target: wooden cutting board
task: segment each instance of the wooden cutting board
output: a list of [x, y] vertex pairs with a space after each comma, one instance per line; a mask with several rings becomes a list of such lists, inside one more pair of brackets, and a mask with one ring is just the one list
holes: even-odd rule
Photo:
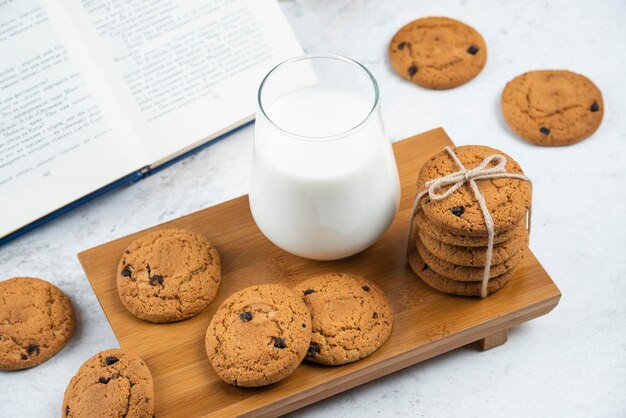
[[[419, 168], [430, 156], [452, 143], [444, 131], [440, 128], [394, 143], [394, 150], [401, 178], [402, 194], [400, 209], [392, 225], [377, 243], [363, 252], [347, 259], [331, 262], [311, 261], [288, 254], [270, 243], [257, 228], [250, 213], [247, 196], [240, 197], [152, 228], [177, 227], [198, 231], [210, 238], [221, 254], [223, 266], [222, 284], [215, 300], [203, 313], [189, 320], [171, 324], [153, 324], [137, 319], [125, 310], [118, 298], [116, 288], [116, 266], [126, 246], [145, 230], [82, 252], [78, 257], [122, 348], [135, 352], [145, 360], [154, 377], [157, 418], [176, 417], [255, 415], [280, 415], [480, 339], [484, 349], [506, 341], [506, 329], [550, 312], [560, 300], [560, 291], [530, 251], [512, 280], [499, 292], [483, 300], [446, 295], [429, 288], [414, 275], [406, 263], [405, 250], [409, 215], [416, 190], [416, 178]], [[338, 367], [326, 367], [304, 364], [285, 380], [264, 388], [237, 388], [221, 381], [208, 362], [204, 346], [205, 332], [216, 309], [227, 296], [240, 289], [254, 284], [277, 283], [290, 286], [315, 275], [335, 271], [361, 274], [374, 281], [385, 291], [392, 303], [395, 315], [394, 329], [388, 341], [370, 357], [354, 363]]]

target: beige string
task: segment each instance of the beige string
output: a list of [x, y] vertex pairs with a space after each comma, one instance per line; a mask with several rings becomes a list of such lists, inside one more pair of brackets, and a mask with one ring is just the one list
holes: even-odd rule
[[[502, 155], [496, 154], [487, 157], [475, 168], [467, 170], [452, 149], [448, 146], [444, 148], [460, 170], [442, 177], [431, 180], [424, 184], [426, 189], [417, 194], [414, 203], [409, 228], [409, 239], [407, 251], [411, 251], [411, 245], [415, 245], [413, 234], [413, 223], [415, 215], [421, 207], [418, 203], [427, 193], [431, 199], [437, 201], [445, 199], [455, 192], [466, 183], [469, 183], [482, 212], [488, 234], [488, 242], [486, 256], [486, 263], [482, 280], [481, 293], [482, 298], [487, 297], [487, 288], [490, 277], [490, 270], [493, 253], [495, 230], [492, 216], [488, 208], [485, 200], [476, 183], [477, 180], [484, 180], [502, 178], [515, 178], [529, 182], [532, 188], [532, 181], [524, 175], [506, 172], [507, 159]], [[527, 222], [527, 228], [530, 233], [531, 212], [530, 207]], [[495, 166], [487, 168], [492, 162], [496, 162]], [[438, 191], [447, 187], [445, 191], [438, 194]]]

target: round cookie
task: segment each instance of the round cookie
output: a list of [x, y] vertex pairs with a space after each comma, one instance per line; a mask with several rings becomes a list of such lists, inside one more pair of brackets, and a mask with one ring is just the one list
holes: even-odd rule
[[217, 373], [225, 382], [242, 387], [255, 387], [267, 385], [280, 381], [292, 373], [305, 357], [311, 338], [311, 316], [306, 306], [299, 296], [286, 287], [271, 284], [248, 287], [233, 294], [225, 300], [213, 317], [206, 333], [206, 351], [210, 362]]
[[[422, 260], [436, 273], [444, 277], [459, 281], [482, 281], [484, 272], [484, 267], [470, 267], [453, 264], [437, 257], [428, 251], [418, 238], [416, 241], [416, 248]], [[503, 263], [492, 265], [490, 269], [490, 278], [496, 277], [514, 268], [520, 263], [524, 256], [526, 247], [523, 247]]]
[[604, 106], [601, 92], [592, 81], [585, 76], [564, 70], [545, 70], [528, 72], [511, 80], [504, 88], [501, 99], [501, 107], [504, 118], [511, 129], [520, 136], [533, 144], [545, 146], [560, 146], [574, 144], [592, 135], [598, 128], [603, 118]]
[[[462, 247], [443, 243], [434, 239], [418, 228], [418, 236], [420, 241], [428, 251], [437, 257], [447, 262], [461, 266], [474, 267], [484, 267], [486, 263], [486, 257], [487, 247]], [[522, 230], [519, 235], [515, 236], [509, 240], [493, 246], [491, 266], [503, 263], [510, 258], [521, 249], [527, 246], [528, 238], [528, 234], [526, 230]]]
[[152, 377], [150, 371], [142, 359], [135, 354], [118, 349], [111, 349], [99, 353], [87, 360], [79, 369], [77, 373], [71, 380], [65, 391], [61, 415], [63, 417], [92, 417], [115, 418], [119, 417], [152, 418], [154, 411], [154, 394]]
[[[421, 199], [420, 204], [423, 211], [428, 220], [439, 228], [458, 235], [487, 237], [487, 230], [482, 212], [469, 184], [466, 183], [445, 199], [434, 201], [427, 194]], [[480, 191], [492, 216], [496, 233], [501, 233], [519, 225], [525, 217], [531, 203], [531, 185], [528, 181], [512, 178], [498, 178], [475, 181]], [[508, 160], [505, 168], [508, 173], [524, 174], [521, 168], [512, 158], [501, 151], [489, 147], [477, 145], [470, 145], [451, 148], [460, 160], [468, 170], [477, 167], [485, 157], [496, 154], [502, 155]], [[418, 189], [423, 190], [426, 182], [460, 170], [447, 152], [442, 150], [426, 162], [422, 167], [418, 176]]]
[[73, 307], [69, 299], [60, 289], [48, 282], [36, 278], [24, 277], [17, 277], [0, 282], [0, 370], [18, 370], [36, 366], [48, 360], [62, 349], [72, 336], [75, 328], [75, 316]]
[[[442, 292], [462, 296], [480, 296], [482, 283], [478, 281], [474, 282], [466, 281], [458, 281], [443, 277], [432, 270], [429, 267], [421, 258], [414, 247], [409, 253], [408, 261], [410, 266], [416, 275], [431, 287]], [[501, 289], [514, 275], [515, 268], [505, 273], [488, 281], [487, 288], [487, 294], [491, 294]]]
[[[425, 233], [437, 240], [448, 244], [466, 247], [483, 247], [488, 245], [488, 237], [458, 235], [438, 227], [428, 220], [422, 211], [418, 211], [415, 216], [413, 223], [415, 228], [419, 228]], [[523, 219], [518, 225], [506, 231], [494, 235], [494, 245], [508, 240], [522, 229], [526, 229], [526, 219]]]
[[311, 313], [313, 332], [306, 360], [325, 365], [340, 365], [356, 361], [373, 353], [386, 341], [392, 331], [393, 312], [390, 304], [384, 293], [376, 284], [361, 277], [347, 274], [328, 274], [306, 280], [297, 285], [293, 290], [301, 295]]
[[221, 267], [219, 255], [208, 239], [197, 233], [181, 229], [163, 229], [143, 236], [135, 240], [124, 252], [117, 269], [117, 288], [120, 299], [129, 312], [141, 319], [157, 323], [174, 322], [194, 316], [204, 310], [214, 298], [218, 290], [221, 278]]
[[423, 87], [434, 89], [448, 89], [464, 84], [477, 76], [485, 65], [487, 57], [487, 47], [482, 37], [474, 28], [464, 23], [447, 17], [424, 17], [416, 20], [402, 27], [393, 37], [389, 46], [389, 56], [392, 67], [402, 77]]

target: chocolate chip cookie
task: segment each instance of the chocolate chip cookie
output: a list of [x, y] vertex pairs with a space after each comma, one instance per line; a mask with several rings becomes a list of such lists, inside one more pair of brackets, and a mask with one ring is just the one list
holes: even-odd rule
[[385, 342], [391, 333], [393, 321], [393, 312], [390, 304], [384, 293], [376, 284], [361, 277], [347, 274], [327, 274], [306, 280], [297, 285], [294, 289], [304, 300], [311, 313], [313, 332], [306, 359], [312, 362], [327, 365], [340, 365], [356, 361], [373, 353]]
[[307, 307], [298, 295], [286, 287], [271, 284], [248, 287], [233, 294], [224, 301], [212, 319], [206, 334], [206, 351], [210, 362], [217, 373], [225, 382], [242, 387], [256, 387], [272, 384], [285, 378], [294, 371], [306, 355], [311, 339], [311, 316]]
[[36, 278], [24, 277], [19, 277], [0, 282], [0, 370], [15, 370], [28, 368], [36, 366], [48, 360], [63, 348], [72, 336], [75, 328], [75, 317], [74, 310], [69, 298], [59, 289], [50, 283]]
[[[482, 212], [470, 185], [466, 183], [456, 191], [446, 198], [441, 200], [432, 200], [427, 193], [420, 201], [420, 206], [428, 220], [439, 228], [457, 235], [480, 237], [488, 237], [487, 230]], [[512, 178], [495, 178], [475, 181], [484, 198], [493, 219], [496, 234], [518, 226], [524, 220], [531, 204], [531, 185], [528, 181]], [[507, 160], [505, 168], [508, 173], [524, 174], [521, 168], [511, 157], [499, 150], [484, 146], [476, 145], [468, 145], [451, 148], [467, 169], [475, 168], [482, 162], [485, 157], [496, 154], [503, 155]], [[449, 154], [444, 149], [427, 161], [420, 170], [418, 177], [418, 191], [425, 190], [424, 184], [430, 180], [444, 176], [459, 170]]]
[[[467, 236], [455, 234], [448, 231], [437, 226], [428, 220], [422, 211], [418, 211], [415, 216], [413, 224], [415, 228], [419, 228], [425, 233], [437, 240], [448, 244], [466, 247], [483, 247], [488, 245], [488, 237], [474, 236]], [[523, 219], [518, 225], [506, 231], [494, 235], [494, 244], [498, 244], [508, 240], [514, 235], [519, 234], [521, 230], [526, 228], [526, 219]]]
[[119, 349], [111, 349], [99, 353], [87, 360], [79, 369], [77, 373], [71, 380], [65, 391], [61, 415], [63, 417], [91, 417], [114, 418], [123, 417], [152, 418], [154, 413], [154, 394], [152, 377], [150, 371], [142, 359], [135, 354]]
[[398, 31], [392, 39], [389, 48], [389, 55], [392, 67], [400, 76], [421, 86], [433, 89], [448, 89], [464, 84], [477, 76], [485, 65], [487, 57], [487, 48], [482, 36], [472, 27], [462, 22], [446, 17], [424, 17], [416, 20], [406, 25]]
[[[462, 296], [480, 296], [481, 293], [482, 281], [460, 281], [447, 278], [435, 272], [424, 262], [415, 248], [409, 250], [409, 264], [416, 275], [431, 287], [442, 292]], [[491, 294], [501, 289], [514, 275], [515, 269], [512, 269], [501, 275], [493, 278], [488, 281], [487, 290], [487, 294]]]
[[191, 231], [180, 229], [165, 229], [150, 233], [135, 240], [124, 252], [119, 263], [117, 273], [117, 287], [120, 299], [129, 312], [143, 320], [159, 323], [173, 322], [189, 318], [203, 311], [214, 298], [218, 290], [221, 278], [221, 266], [219, 254], [208, 239], [202, 235]]
[[[457, 265], [446, 261], [432, 254], [422, 243], [420, 239], [416, 239], [416, 248], [422, 260], [428, 265], [430, 269], [444, 277], [455, 280], [462, 281], [482, 281], [484, 273], [484, 267], [472, 267]], [[515, 268], [521, 261], [526, 251], [526, 245], [502, 263], [492, 265], [490, 269], [490, 278], [494, 278]]]
[[[461, 266], [476, 267], [484, 267], [486, 263], [486, 259], [487, 247], [463, 247], [443, 243], [434, 239], [420, 229], [418, 229], [418, 236], [420, 241], [428, 251], [437, 257], [450, 263]], [[528, 240], [528, 234], [526, 230], [520, 230], [519, 234], [512, 237], [510, 240], [494, 245], [492, 254], [491, 265], [502, 264], [523, 248], [527, 246]]]
[[604, 105], [601, 92], [593, 82], [583, 75], [564, 70], [545, 70], [528, 72], [515, 78], [505, 86], [501, 99], [501, 107], [504, 118], [512, 130], [531, 143], [546, 146], [560, 146], [574, 144], [592, 135], [600, 126], [604, 112]]

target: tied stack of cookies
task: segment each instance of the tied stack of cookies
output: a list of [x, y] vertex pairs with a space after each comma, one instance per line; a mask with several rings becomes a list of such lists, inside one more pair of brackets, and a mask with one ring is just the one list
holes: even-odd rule
[[430, 286], [442, 292], [464, 296], [486, 296], [502, 288], [512, 277], [528, 246], [528, 216], [531, 204], [531, 183], [524, 175], [518, 163], [502, 152], [486, 146], [462, 146], [453, 148], [448, 147], [435, 155], [423, 165], [418, 176], [418, 191], [411, 219], [410, 234], [407, 252], [410, 266], [418, 277]]

